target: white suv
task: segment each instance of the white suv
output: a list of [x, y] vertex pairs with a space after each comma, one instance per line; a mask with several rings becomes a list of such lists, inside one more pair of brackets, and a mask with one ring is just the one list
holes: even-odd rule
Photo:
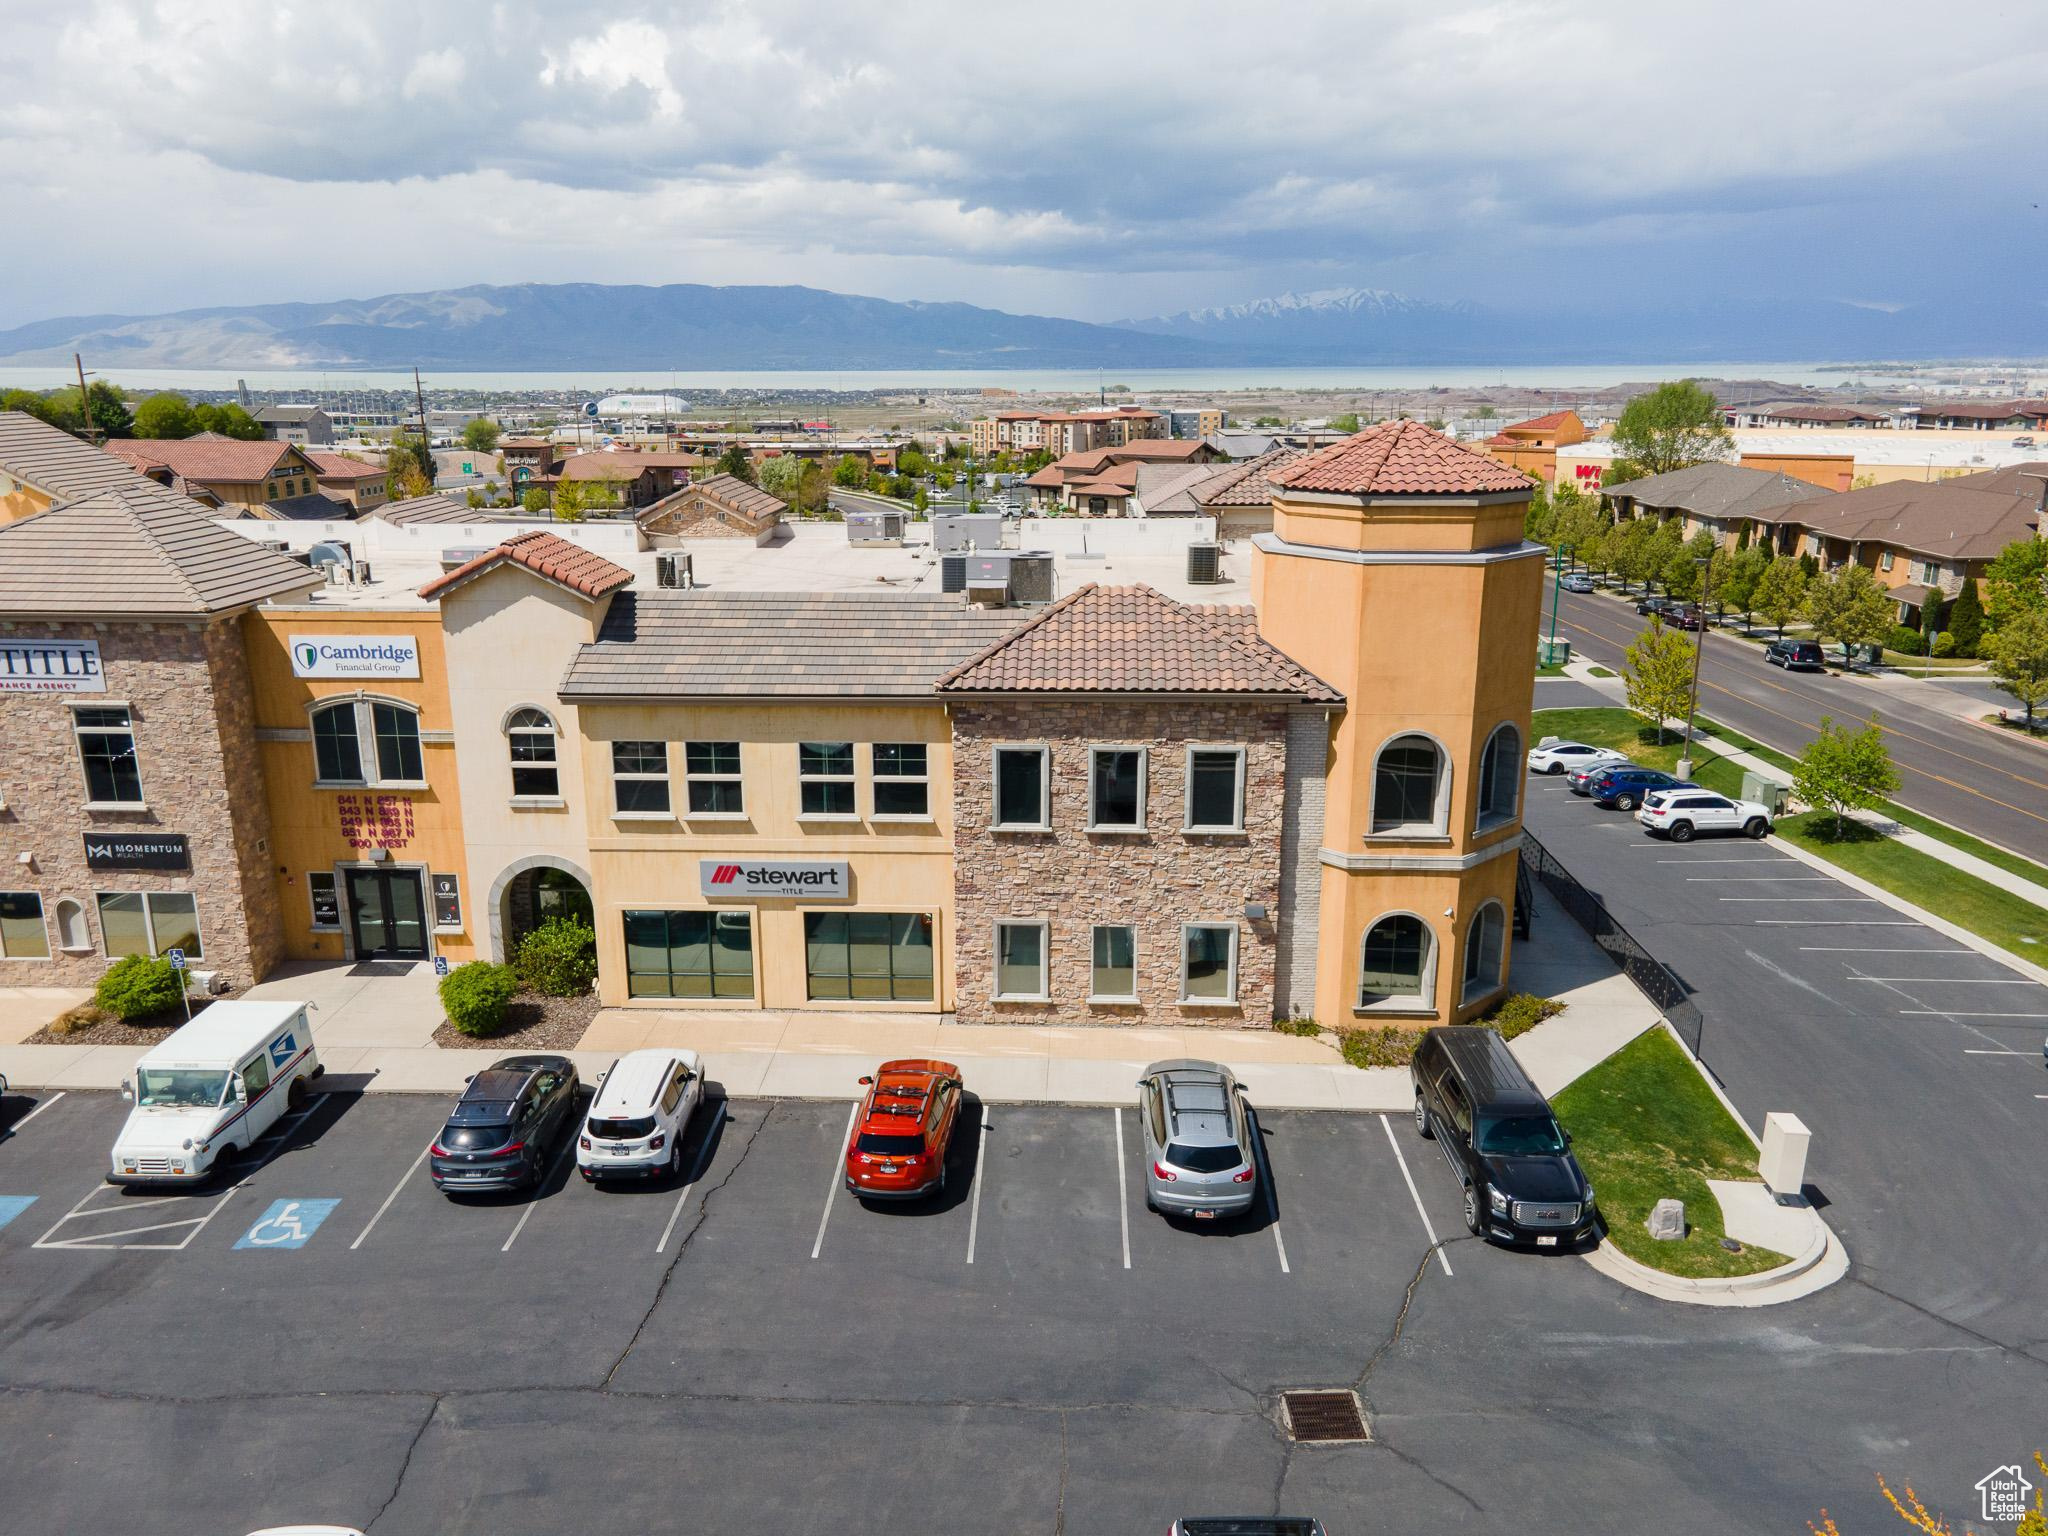
[[1652, 791], [1637, 814], [1637, 820], [1651, 835], [1668, 836], [1673, 842], [1689, 842], [1699, 833], [1721, 832], [1740, 833], [1755, 839], [1765, 837], [1773, 824], [1769, 809], [1761, 803], [1733, 799], [1693, 786]]
[[632, 1051], [615, 1062], [602, 1077], [577, 1140], [577, 1166], [585, 1181], [657, 1177], [680, 1172], [683, 1139], [691, 1117], [703, 1097], [700, 1059], [694, 1051], [652, 1048]]
[[1596, 763], [1627, 761], [1626, 754], [1610, 748], [1592, 746], [1584, 743], [1547, 737], [1526, 754], [1530, 772], [1553, 775]]

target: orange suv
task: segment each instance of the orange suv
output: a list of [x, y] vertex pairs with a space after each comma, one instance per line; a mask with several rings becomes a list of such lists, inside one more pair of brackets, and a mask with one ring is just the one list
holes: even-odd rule
[[845, 1185], [860, 1199], [915, 1199], [944, 1190], [947, 1152], [958, 1117], [962, 1086], [959, 1068], [939, 1060], [905, 1059], [882, 1063], [874, 1075], [859, 1079], [868, 1088], [845, 1153]]

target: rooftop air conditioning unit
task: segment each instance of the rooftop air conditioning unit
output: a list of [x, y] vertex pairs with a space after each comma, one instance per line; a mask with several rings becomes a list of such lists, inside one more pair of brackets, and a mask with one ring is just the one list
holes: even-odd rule
[[902, 512], [853, 513], [845, 517], [849, 545], [879, 547], [902, 546], [904, 534], [904, 518]]
[[1214, 542], [1196, 542], [1188, 545], [1187, 581], [1191, 584], [1216, 584], [1223, 581], [1221, 545]]
[[966, 567], [968, 556], [963, 553], [947, 553], [941, 555], [941, 593], [955, 593], [964, 592], [966, 585]]
[[693, 557], [689, 551], [661, 551], [656, 554], [657, 584], [663, 588], [688, 589], [694, 586]]
[[1016, 552], [1009, 559], [1009, 583], [1010, 601], [1017, 604], [1045, 604], [1054, 600], [1055, 564], [1053, 553], [1044, 551]]
[[490, 552], [492, 547], [476, 546], [454, 546], [445, 548], [440, 552], [439, 561], [444, 570], [451, 570], [459, 567]]
[[368, 586], [372, 581], [372, 568], [369, 562], [356, 562], [354, 569], [354, 580], [357, 585]]

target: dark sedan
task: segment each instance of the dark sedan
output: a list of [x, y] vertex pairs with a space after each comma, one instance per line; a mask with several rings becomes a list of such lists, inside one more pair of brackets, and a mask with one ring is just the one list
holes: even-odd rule
[[549, 1054], [507, 1057], [472, 1078], [429, 1150], [430, 1175], [435, 1186], [447, 1193], [531, 1188], [543, 1180], [555, 1154], [575, 1130], [579, 1084], [577, 1070], [569, 1057]]
[[1587, 793], [1597, 804], [1631, 812], [1642, 804], [1645, 796], [1655, 790], [1695, 786], [1670, 774], [1657, 770], [1634, 766], [1626, 766], [1597, 773], [1589, 780]]

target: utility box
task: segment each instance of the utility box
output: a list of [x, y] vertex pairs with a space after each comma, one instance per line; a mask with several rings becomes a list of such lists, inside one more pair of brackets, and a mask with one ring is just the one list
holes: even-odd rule
[[1539, 664], [1547, 666], [1562, 666], [1571, 659], [1571, 642], [1567, 639], [1553, 636], [1539, 639]]
[[1785, 815], [1789, 799], [1789, 786], [1775, 779], [1753, 771], [1745, 771], [1742, 783], [1742, 799], [1759, 802], [1768, 808], [1774, 818]]
[[1759, 1167], [1762, 1182], [1777, 1196], [1799, 1196], [1804, 1184], [1804, 1171], [1811, 1135], [1809, 1130], [1797, 1116], [1788, 1112], [1768, 1112], [1765, 1118]]

